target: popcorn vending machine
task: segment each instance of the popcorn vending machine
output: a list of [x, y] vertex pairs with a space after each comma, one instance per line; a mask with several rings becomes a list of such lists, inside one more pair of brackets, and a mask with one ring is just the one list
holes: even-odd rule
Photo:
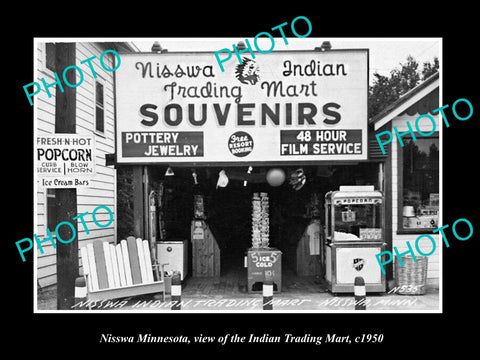
[[381, 192], [374, 190], [374, 186], [340, 186], [339, 191], [330, 191], [325, 196], [325, 248], [326, 278], [329, 290], [333, 293], [354, 293], [354, 278], [360, 275], [364, 279], [367, 292], [384, 292], [386, 288], [386, 279], [380, 268], [375, 255], [384, 251], [386, 244], [384, 240], [385, 225], [384, 210], [384, 198]]

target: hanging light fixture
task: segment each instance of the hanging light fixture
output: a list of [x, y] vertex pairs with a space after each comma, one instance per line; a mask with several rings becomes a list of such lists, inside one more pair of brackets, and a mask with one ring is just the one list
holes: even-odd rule
[[[253, 170], [252, 166], [249, 166], [247, 172], [247, 174], [251, 174], [251, 173]], [[248, 182], [247, 180], [244, 180], [244, 184], [243, 182], [244, 187], [246, 187]]]
[[196, 173], [195, 169], [192, 169], [192, 176], [194, 180], [194, 185], [198, 185], [197, 177], [197, 173]]
[[286, 177], [284, 170], [280, 168], [273, 168], [269, 169], [266, 175], [266, 179], [269, 185], [273, 187], [277, 187], [282, 185], [285, 181]]
[[221, 187], [226, 187], [229, 181], [229, 180], [225, 172], [226, 171], [222, 169], [219, 173], [219, 175], [216, 188]]
[[165, 174], [165, 176], [173, 176], [175, 175], [173, 171], [170, 166], [169, 166], [166, 171]]
[[290, 174], [290, 178], [289, 183], [292, 187], [293, 189], [297, 191], [299, 190], [305, 185], [306, 181], [306, 176], [304, 172], [303, 168], [300, 168], [295, 170]]

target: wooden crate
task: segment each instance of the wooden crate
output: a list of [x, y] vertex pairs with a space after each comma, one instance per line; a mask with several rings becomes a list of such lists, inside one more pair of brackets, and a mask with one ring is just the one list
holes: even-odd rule
[[192, 251], [192, 277], [220, 277], [220, 250], [214, 235], [205, 221], [201, 220], [193, 220], [191, 227]]

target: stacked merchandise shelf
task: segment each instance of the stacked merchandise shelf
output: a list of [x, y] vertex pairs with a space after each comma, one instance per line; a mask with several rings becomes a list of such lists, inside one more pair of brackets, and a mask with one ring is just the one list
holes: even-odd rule
[[268, 193], [254, 193], [252, 201], [252, 248], [269, 248], [269, 202]]

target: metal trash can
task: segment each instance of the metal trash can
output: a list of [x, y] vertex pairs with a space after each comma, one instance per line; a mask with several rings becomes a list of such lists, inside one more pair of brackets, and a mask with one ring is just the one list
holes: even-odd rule
[[428, 262], [428, 257], [420, 256], [416, 256], [416, 260], [415, 262], [412, 256], [406, 256], [401, 258], [404, 266], [401, 266], [397, 256], [395, 260], [395, 278], [397, 289], [396, 293], [402, 295], [423, 295], [426, 291], [426, 285]]

